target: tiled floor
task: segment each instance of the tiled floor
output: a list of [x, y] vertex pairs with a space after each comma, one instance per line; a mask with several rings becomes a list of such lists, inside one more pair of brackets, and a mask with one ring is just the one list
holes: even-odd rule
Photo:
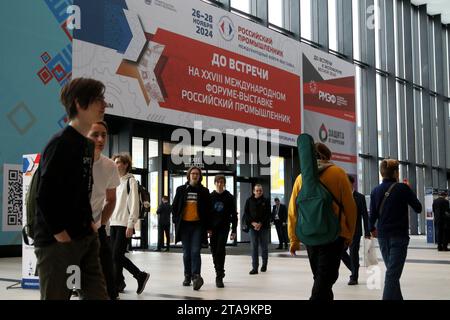
[[[225, 288], [219, 289], [215, 287], [215, 277], [211, 255], [204, 248], [202, 255], [202, 273], [205, 283], [200, 291], [193, 291], [192, 287], [183, 287], [181, 283], [183, 279], [183, 271], [182, 254], [175, 252], [135, 252], [130, 254], [130, 258], [141, 268], [151, 273], [150, 279], [142, 295], [136, 295], [136, 281], [125, 271], [127, 286], [125, 293], [120, 295], [122, 300], [135, 299], [141, 300], [154, 299], [199, 299], [254, 300], [275, 300], [308, 299], [312, 283], [312, 277], [305, 251], [301, 251], [296, 258], [290, 257], [287, 252], [270, 252], [268, 271], [257, 275], [248, 275], [252, 261], [249, 255], [227, 255], [226, 266]], [[401, 281], [404, 299], [433, 300], [450, 299], [450, 252], [438, 252], [433, 245], [427, 245], [423, 237], [414, 237], [411, 242], [407, 260]], [[347, 286], [350, 272], [341, 263], [340, 276], [334, 287], [335, 298], [341, 300], [379, 300], [382, 293], [385, 266], [380, 260], [379, 269], [372, 269], [370, 274], [367, 268], [360, 267], [360, 284], [356, 286]], [[0, 300], [13, 299], [17, 300], [32, 299], [39, 299], [38, 290], [6, 289], [12, 282], [0, 280]], [[0, 258], [0, 279], [21, 279], [21, 258]]]

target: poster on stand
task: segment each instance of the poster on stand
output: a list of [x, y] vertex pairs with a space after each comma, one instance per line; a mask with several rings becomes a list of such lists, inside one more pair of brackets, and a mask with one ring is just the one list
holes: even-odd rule
[[433, 208], [432, 210], [434, 200], [437, 192], [434, 192], [433, 188], [429, 187], [425, 187], [425, 203], [426, 225], [426, 229], [427, 243], [435, 243], [435, 234], [434, 217]]
[[[39, 279], [36, 273], [36, 264], [37, 260], [34, 251], [34, 247], [31, 239], [31, 246], [24, 243], [22, 238], [22, 288], [27, 289], [39, 289]], [[27, 222], [27, 216], [26, 212], [27, 208], [25, 199], [33, 176], [39, 166], [40, 154], [30, 154], [28, 155], [23, 155], [23, 165], [22, 169], [23, 173], [23, 226], [25, 226]]]

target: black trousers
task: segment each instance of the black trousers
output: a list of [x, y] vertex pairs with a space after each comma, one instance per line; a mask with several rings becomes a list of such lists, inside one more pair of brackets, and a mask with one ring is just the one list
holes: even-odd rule
[[120, 226], [111, 226], [110, 230], [111, 236], [112, 248], [116, 283], [118, 287], [124, 282], [123, 269], [124, 268], [133, 275], [133, 277], [137, 279], [140, 273], [140, 269], [131, 262], [125, 255], [128, 243], [128, 239], [126, 237], [126, 227]]
[[359, 257], [360, 241], [361, 237], [355, 237], [352, 242], [350, 246], [348, 247], [349, 251], [349, 254], [345, 248], [342, 254], [342, 261], [351, 272], [351, 274], [350, 279], [353, 280], [358, 281], [360, 264], [359, 263]]
[[226, 252], [226, 246], [228, 235], [230, 230], [228, 226], [224, 227], [220, 227], [212, 229], [212, 234], [210, 239], [211, 251], [213, 258], [214, 265], [217, 276], [223, 276], [225, 271], [224, 268]]
[[157, 249], [161, 249], [164, 245], [164, 233], [166, 237], [166, 248], [169, 249], [170, 245], [170, 224], [166, 224], [168, 225], [158, 225], [158, 238]]
[[323, 300], [327, 301], [335, 299], [332, 291], [332, 287], [338, 278], [339, 272], [338, 274], [342, 254], [344, 247], [344, 239], [340, 237], [337, 240], [329, 244], [316, 246], [307, 246], [307, 251], [311, 269], [313, 273], [314, 282], [311, 295], [310, 300]]
[[438, 249], [443, 249], [448, 247], [448, 231], [446, 227], [445, 221], [437, 221], [435, 222], [436, 236], [436, 241], [438, 245]]
[[274, 222], [276, 229], [279, 241], [279, 245], [282, 246], [284, 245], [287, 246], [289, 241], [288, 242], [287, 225], [283, 225], [283, 222], [280, 220], [274, 220]]
[[108, 294], [111, 300], [116, 299], [118, 295], [115, 278], [114, 269], [113, 257], [110, 238], [107, 237], [105, 229], [100, 228], [98, 233], [99, 237], [100, 245], [99, 256], [102, 269], [106, 284]]

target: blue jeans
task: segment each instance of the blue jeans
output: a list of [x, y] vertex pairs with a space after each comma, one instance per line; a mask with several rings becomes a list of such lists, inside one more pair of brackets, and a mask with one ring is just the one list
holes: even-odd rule
[[269, 235], [270, 229], [260, 229], [259, 231], [255, 231], [252, 227], [249, 231], [250, 232], [251, 244], [252, 264], [252, 268], [257, 271], [259, 264], [259, 246], [261, 246], [262, 265], [267, 267], [268, 257], [268, 247]]
[[403, 300], [400, 285], [400, 279], [406, 259], [409, 241], [409, 237], [392, 237], [388, 238], [379, 238], [378, 240], [383, 258], [386, 267], [384, 291], [383, 292], [383, 300]]
[[202, 244], [201, 245], [202, 235], [202, 225], [198, 222], [189, 222], [183, 221], [180, 232], [181, 232], [181, 238], [183, 250], [184, 274], [190, 276], [196, 274], [200, 275], [201, 269], [201, 257], [200, 253]]

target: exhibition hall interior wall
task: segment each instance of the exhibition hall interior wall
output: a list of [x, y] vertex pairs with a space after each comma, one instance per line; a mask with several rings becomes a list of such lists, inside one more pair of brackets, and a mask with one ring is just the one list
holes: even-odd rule
[[0, 150], [0, 197], [1, 201], [0, 212], [2, 218], [0, 222], [0, 246], [21, 245], [22, 214], [21, 210], [22, 198], [21, 194], [22, 176], [17, 169], [22, 169], [22, 155], [40, 152], [50, 137], [66, 124], [65, 113], [59, 101], [59, 93], [66, 80], [72, 75], [72, 41], [71, 36], [66, 27], [67, 7], [72, 2], [68, 0], [44, 0], [40, 1], [16, 0], [14, 1], [0, 1], [0, 20], [2, 24], [0, 31], [1, 52], [0, 57], [0, 138], [2, 146]]

